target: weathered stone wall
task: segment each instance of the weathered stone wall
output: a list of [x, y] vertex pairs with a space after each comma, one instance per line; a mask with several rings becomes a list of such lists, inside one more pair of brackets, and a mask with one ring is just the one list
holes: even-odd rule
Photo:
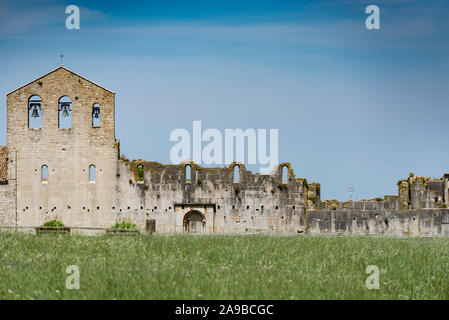
[[427, 235], [432, 236], [449, 236], [449, 209], [420, 209], [403, 211], [395, 210], [369, 210], [365, 211], [349, 210], [331, 210], [309, 211], [307, 217], [307, 221], [310, 227], [308, 231], [312, 234], [324, 234], [365, 235], [388, 235], [395, 236], [418, 235], [423, 236]]
[[399, 210], [422, 209], [430, 209], [447, 208], [449, 205], [449, 175], [445, 174], [442, 178], [438, 179], [427, 177], [415, 176], [411, 172], [409, 177], [398, 181], [398, 196], [387, 195], [382, 198], [378, 198], [356, 201], [348, 201], [342, 202], [335, 200], [322, 200], [320, 208], [325, 209], [329, 209], [340, 210], [344, 209], [355, 210]]
[[439, 179], [436, 179], [428, 177], [415, 176], [411, 172], [407, 179], [403, 179], [398, 182], [398, 191], [400, 199], [400, 208], [403, 210], [409, 209], [430, 208], [445, 208], [449, 203], [448, 194], [447, 175]]
[[[117, 220], [130, 219], [143, 229], [147, 220], [152, 219], [156, 220], [156, 232], [183, 232], [185, 227], [184, 222], [185, 216], [194, 209], [205, 216], [205, 225], [202, 232], [208, 233], [285, 232], [295, 232], [299, 229], [305, 227], [305, 215], [304, 188], [302, 180], [294, 177], [293, 170], [289, 169], [289, 182], [283, 185], [280, 167], [287, 165], [290, 169], [290, 164], [281, 164], [274, 175], [265, 175], [253, 174], [245, 169], [244, 164], [239, 164], [240, 176], [239, 181], [234, 181], [233, 170], [234, 163], [227, 168], [201, 168], [189, 160], [180, 165], [164, 165], [154, 162], [120, 160], [117, 184], [117, 202], [116, 206]], [[144, 165], [144, 178], [142, 182], [138, 182], [137, 166]], [[192, 169], [190, 182], [186, 178], [186, 165], [190, 165]]]
[[0, 226], [5, 227], [14, 227], [16, 223], [16, 192], [15, 169], [15, 153], [8, 153], [7, 148], [2, 146], [0, 149], [0, 218]]
[[15, 189], [13, 185], [9, 184], [0, 184], [0, 227], [15, 227]]
[[[117, 169], [118, 145], [115, 139], [114, 108], [114, 93], [107, 90], [62, 67], [14, 91], [7, 96], [7, 136], [9, 153], [16, 152], [17, 180], [17, 221], [19, 226], [37, 226], [50, 219], [58, 218], [66, 225], [87, 227], [92, 226], [103, 227], [115, 218], [112, 209], [115, 204], [115, 182]], [[34, 95], [39, 95], [42, 101], [42, 129], [28, 129], [28, 99]], [[58, 129], [58, 102], [62, 96], [69, 96], [72, 101], [72, 129]], [[92, 127], [92, 106], [96, 103], [101, 104], [101, 127]], [[89, 168], [92, 164], [96, 166], [96, 180], [93, 184], [89, 182]], [[48, 166], [48, 181], [41, 181], [41, 168], [44, 164]]]
[[305, 187], [306, 191], [306, 197], [307, 207], [308, 209], [317, 210], [321, 208], [320, 188], [320, 184], [318, 183], [307, 183], [306, 179], [303, 179], [303, 183]]
[[8, 169], [8, 165], [7, 161], [8, 159], [7, 146], [0, 146], [0, 184], [8, 182], [7, 181]]
[[449, 207], [449, 174], [444, 174], [443, 179], [443, 189], [444, 203], [446, 207]]
[[337, 200], [326, 200], [322, 201], [322, 209], [341, 210], [343, 209], [348, 210], [362, 210], [360, 211], [369, 210], [399, 210], [399, 196], [384, 196], [384, 198], [379, 198], [367, 200], [353, 201], [349, 201], [341, 202]]

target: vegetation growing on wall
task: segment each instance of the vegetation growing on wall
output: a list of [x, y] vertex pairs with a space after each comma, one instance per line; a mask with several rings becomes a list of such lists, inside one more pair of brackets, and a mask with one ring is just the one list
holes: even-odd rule
[[60, 221], [55, 219], [54, 220], [48, 221], [43, 224], [43, 226], [48, 227], [61, 227], [65, 225]]
[[126, 221], [122, 221], [120, 222], [116, 222], [116, 224], [111, 228], [120, 229], [135, 229], [137, 228], [136, 224], [131, 223], [131, 222]]

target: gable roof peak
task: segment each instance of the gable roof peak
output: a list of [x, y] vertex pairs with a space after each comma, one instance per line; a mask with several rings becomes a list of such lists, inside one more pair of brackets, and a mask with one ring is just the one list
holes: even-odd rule
[[86, 78], [67, 68], [62, 64], [60, 66], [45, 74], [31, 81], [8, 93], [7, 92], [7, 96], [27, 86], [32, 83], [49, 75], [61, 69], [71, 73], [95, 85], [113, 94], [115, 94], [115, 92], [106, 88], [103, 86]]

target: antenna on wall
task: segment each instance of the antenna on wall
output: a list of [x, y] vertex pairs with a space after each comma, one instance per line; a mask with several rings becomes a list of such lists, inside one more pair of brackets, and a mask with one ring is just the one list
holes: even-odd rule
[[62, 53], [60, 56], [61, 62], [61, 64], [59, 65], [63, 66], [63, 60], [64, 56]]

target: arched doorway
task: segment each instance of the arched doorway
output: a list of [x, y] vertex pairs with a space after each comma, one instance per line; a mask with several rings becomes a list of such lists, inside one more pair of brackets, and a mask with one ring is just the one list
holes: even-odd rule
[[185, 232], [194, 233], [202, 233], [205, 228], [205, 225], [206, 221], [204, 216], [201, 212], [194, 210], [192, 210], [187, 213], [184, 217], [183, 223], [184, 225], [184, 230]]

